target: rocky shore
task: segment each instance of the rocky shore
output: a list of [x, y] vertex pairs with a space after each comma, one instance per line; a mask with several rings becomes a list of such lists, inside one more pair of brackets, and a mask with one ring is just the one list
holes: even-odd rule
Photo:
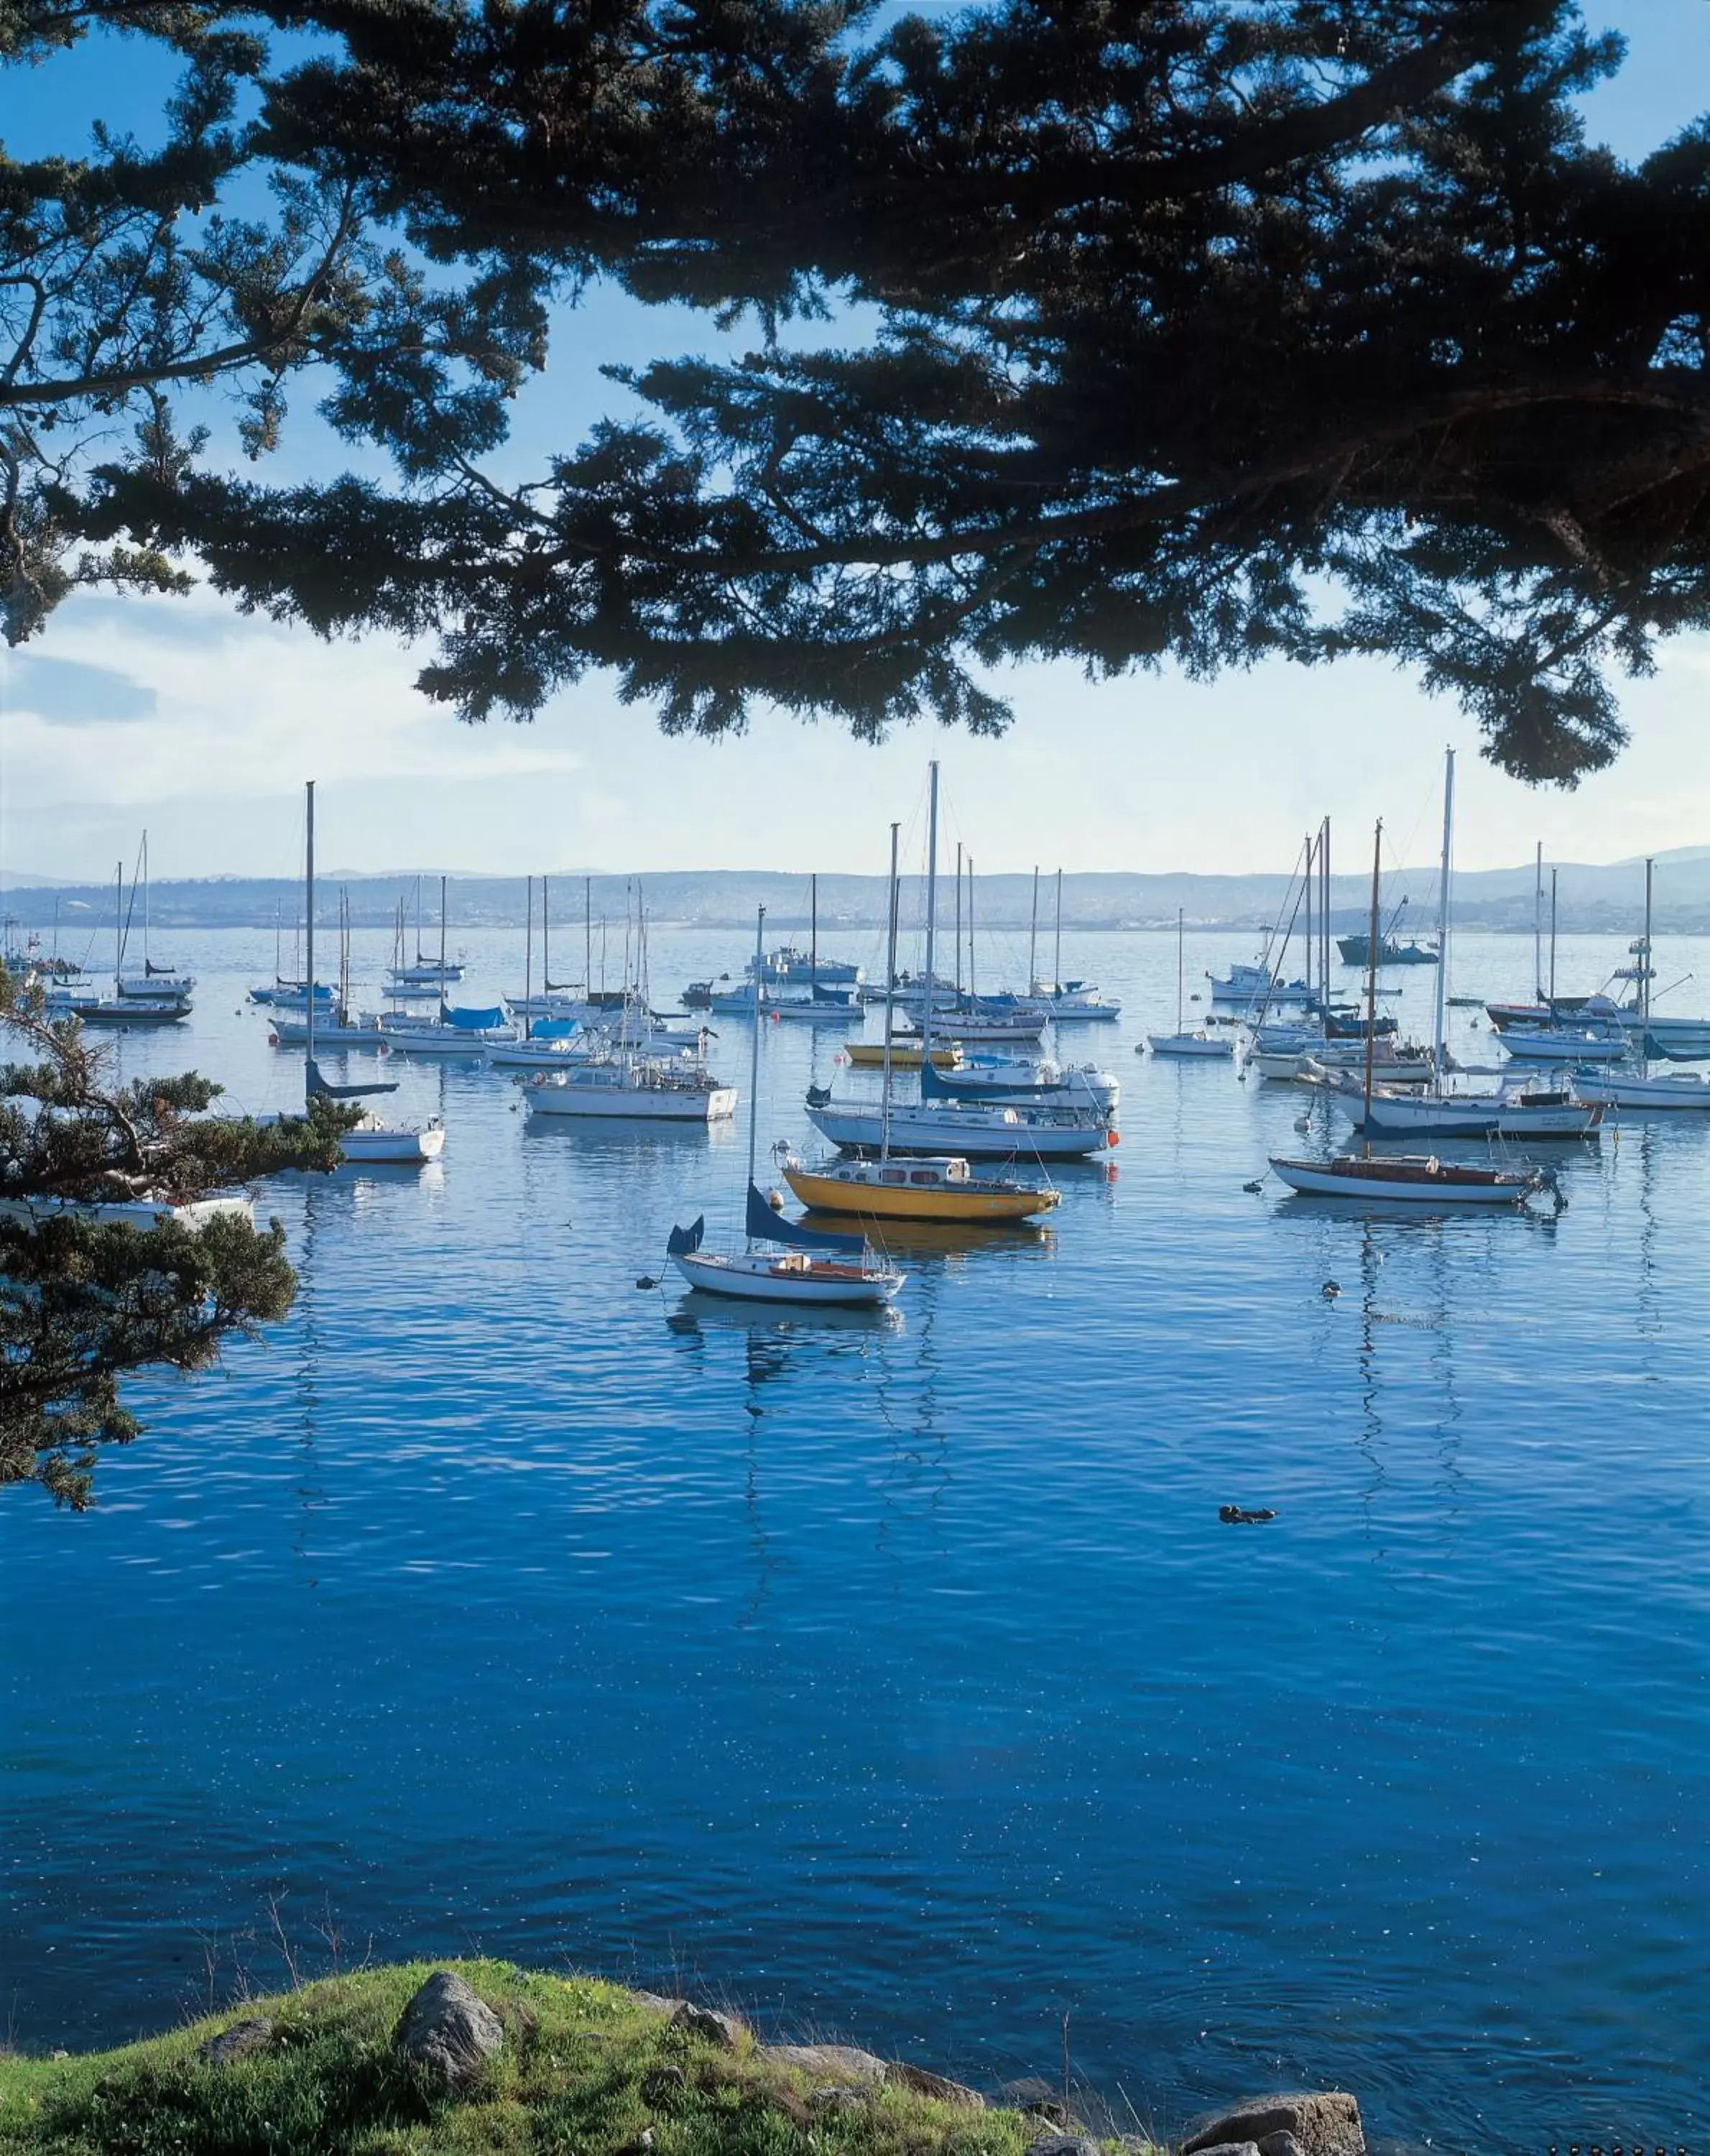
[[212, 2015], [173, 2034], [100, 2055], [0, 2057], [0, 2156], [417, 2156], [561, 2151], [562, 2156], [1365, 2156], [1358, 2102], [1339, 2091], [1254, 2095], [1172, 2137], [1104, 2133], [1077, 2115], [1077, 2094], [1034, 2082], [982, 2092], [919, 2062], [891, 2060], [843, 2042], [762, 2042], [740, 2016], [715, 2004], [484, 1962], [360, 1970]]

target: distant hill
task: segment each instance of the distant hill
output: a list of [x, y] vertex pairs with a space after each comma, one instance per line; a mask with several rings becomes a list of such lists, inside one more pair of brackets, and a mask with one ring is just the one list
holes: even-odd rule
[[[1065, 875], [1062, 883], [1063, 924], [1075, 929], [1173, 927], [1180, 907], [1190, 925], [1256, 933], [1274, 919], [1290, 896], [1289, 879], [1273, 874], [1205, 875], [1110, 872]], [[750, 928], [759, 904], [768, 907], [768, 933], [796, 935], [808, 927], [808, 879], [757, 870], [598, 875], [587, 880], [587, 901], [595, 920], [622, 921], [640, 891], [653, 922]], [[300, 908], [300, 888], [293, 880], [223, 877], [153, 883], [150, 908], [153, 927], [289, 927]], [[1607, 865], [1559, 864], [1559, 925], [1564, 932], [1637, 929], [1642, 906], [1642, 865], [1630, 861]], [[1462, 927], [1529, 932], [1533, 913], [1533, 865], [1457, 875], [1454, 919]], [[111, 916], [111, 885], [7, 880], [1, 911], [24, 929], [48, 930], [55, 918], [83, 925]], [[1710, 932], [1710, 847], [1682, 849], [1656, 858], [1656, 922], [1661, 932]], [[402, 902], [413, 937], [417, 877], [399, 873], [324, 878], [317, 917], [332, 917], [340, 886], [348, 891], [354, 925], [366, 930], [389, 926]], [[832, 944], [840, 932], [876, 932], [885, 916], [885, 886], [880, 876], [822, 875], [818, 885], [822, 941]], [[449, 929], [524, 922], [524, 878], [468, 876], [449, 884]], [[1027, 933], [1032, 888], [1029, 875], [980, 876], [975, 897], [980, 927]], [[1427, 933], [1435, 921], [1435, 869], [1392, 871], [1385, 876], [1385, 916], [1406, 896], [1404, 930]], [[583, 933], [585, 878], [570, 873], [550, 879], [552, 933], [572, 948]], [[1333, 924], [1341, 932], [1364, 926], [1370, 888], [1362, 876], [1333, 879]], [[437, 875], [421, 878], [423, 947], [438, 937]], [[905, 880], [903, 916], [912, 923], [924, 914], [924, 879]], [[1041, 880], [1041, 943], [1052, 932], [1055, 884]], [[954, 878], [940, 882], [940, 921], [954, 914]]]

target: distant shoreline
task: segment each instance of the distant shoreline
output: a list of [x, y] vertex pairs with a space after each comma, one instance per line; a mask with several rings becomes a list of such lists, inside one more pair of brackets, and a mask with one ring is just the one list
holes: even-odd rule
[[[586, 902], [596, 922], [623, 923], [641, 896], [651, 928], [752, 932], [757, 906], [766, 906], [768, 939], [806, 941], [811, 926], [806, 878], [765, 870], [550, 878], [551, 934], [570, 947], [581, 937]], [[1293, 906], [1298, 886], [1282, 875], [1190, 876], [1084, 873], [1062, 878], [1062, 930], [1077, 934], [1174, 931], [1179, 908], [1189, 930], [1257, 937]], [[156, 880], [149, 893], [150, 932], [167, 936], [179, 929], [289, 930], [300, 914], [300, 885], [284, 879]], [[1642, 922], [1643, 870], [1628, 865], [1559, 871], [1557, 922], [1560, 933], [1637, 934]], [[9, 887], [0, 891], [8, 944], [29, 934], [79, 936], [114, 920], [111, 882]], [[1457, 875], [1453, 928], [1531, 936], [1535, 927], [1531, 867]], [[416, 876], [340, 876], [325, 875], [317, 919], [333, 920], [340, 888], [349, 895], [351, 927], [366, 932], [390, 930], [402, 904], [410, 934], [418, 921]], [[817, 923], [822, 951], [832, 952], [838, 939], [882, 934], [887, 905], [882, 876], [820, 877]], [[448, 880], [448, 932], [523, 927], [527, 901], [523, 876], [451, 878]], [[1658, 937], [1710, 933], [1710, 857], [1657, 869], [1654, 925]], [[996, 875], [980, 878], [975, 898], [980, 932], [1028, 936], [1032, 924], [1032, 877]], [[1434, 875], [1400, 871], [1385, 877], [1385, 922], [1398, 935], [1428, 938], [1436, 926]], [[1370, 888], [1357, 876], [1333, 878], [1330, 926], [1336, 935], [1364, 930]], [[1037, 930], [1042, 964], [1048, 963], [1055, 923], [1055, 878], [1041, 878]], [[419, 919], [424, 941], [438, 935], [438, 876], [422, 876]], [[904, 880], [902, 917], [911, 931], [924, 913], [924, 878]], [[957, 915], [954, 875], [939, 879], [939, 928], [949, 929]], [[540, 878], [533, 894], [539, 934]]]

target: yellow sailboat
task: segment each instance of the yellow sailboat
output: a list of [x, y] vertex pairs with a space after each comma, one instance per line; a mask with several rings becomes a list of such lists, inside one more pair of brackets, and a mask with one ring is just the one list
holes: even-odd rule
[[955, 1156], [832, 1162], [819, 1168], [808, 1168], [791, 1155], [780, 1161], [782, 1173], [797, 1198], [811, 1209], [880, 1219], [992, 1224], [1018, 1222], [1051, 1210], [1060, 1203], [1060, 1194], [1049, 1185], [1034, 1186], [973, 1174], [967, 1158]]
[[[780, 1168], [794, 1194], [811, 1209], [882, 1220], [971, 1224], [1016, 1224], [1050, 1210], [1060, 1204], [1060, 1193], [1047, 1184], [1033, 1185], [972, 1173], [967, 1158], [953, 1155], [893, 1159], [888, 1148], [892, 1075], [904, 1059], [893, 1034], [899, 905], [897, 859], [899, 825], [891, 825], [891, 873], [884, 1037], [877, 1051], [884, 1070], [883, 1141], [877, 1160], [838, 1159], [813, 1168], [803, 1164], [786, 1145], [776, 1149]], [[933, 983], [938, 766], [931, 763], [926, 979]], [[929, 987], [922, 1034], [914, 1050], [915, 1068], [929, 1055], [937, 1068], [942, 1051], [931, 1044], [933, 990]]]
[[[886, 1045], [883, 1040], [873, 1041], [846, 1041], [843, 1050], [849, 1064], [859, 1067], [883, 1067], [886, 1059]], [[924, 1050], [919, 1036], [895, 1040], [890, 1045], [890, 1061], [893, 1070], [918, 1070], [922, 1065]], [[952, 1070], [960, 1067], [960, 1051], [953, 1043], [934, 1046], [930, 1054], [934, 1068]]]

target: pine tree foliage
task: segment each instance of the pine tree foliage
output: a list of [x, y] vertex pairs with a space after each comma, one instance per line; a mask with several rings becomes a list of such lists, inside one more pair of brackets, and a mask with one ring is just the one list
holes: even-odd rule
[[74, 1021], [47, 1016], [39, 993], [0, 970], [0, 1040], [26, 1058], [0, 1066], [0, 1484], [31, 1481], [79, 1510], [90, 1503], [92, 1471], [101, 1445], [131, 1441], [140, 1425], [119, 1399], [121, 1379], [163, 1368], [193, 1373], [212, 1364], [224, 1340], [279, 1320], [289, 1308], [296, 1286], [278, 1220], [262, 1231], [236, 1215], [217, 1215], [196, 1229], [170, 1219], [145, 1229], [101, 1219], [100, 1204], [143, 1199], [182, 1204], [286, 1168], [326, 1171], [335, 1166], [349, 1112], [315, 1102], [307, 1115], [269, 1126], [208, 1114], [222, 1088], [194, 1074], [115, 1082]]
[[[1588, 34], [1571, 0], [1015, 0], [927, 17], [820, 0], [303, 0], [314, 54], [269, 74], [239, 153], [271, 169], [289, 201], [360, 204], [353, 290], [313, 353], [338, 376], [326, 407], [346, 433], [388, 449], [395, 473], [270, 487], [156, 446], [44, 485], [35, 511], [115, 570], [198, 560], [239, 599], [333, 634], [378, 626], [439, 640], [420, 685], [468, 720], [523, 716], [594, 668], [678, 732], [738, 729], [760, 705], [834, 717], [867, 737], [923, 715], [996, 731], [1006, 665], [1064, 658], [1100, 677], [1170, 663], [1200, 678], [1264, 657], [1388, 656], [1472, 712], [1497, 762], [1524, 778], [1570, 785], [1620, 750], [1619, 683], [1710, 610], [1709, 121], [1629, 166], [1587, 141], [1576, 100], [1620, 64], [1620, 40]], [[753, 331], [746, 355], [663, 358], [622, 379], [650, 413], [565, 444], [530, 485], [500, 483], [490, 457], [516, 372], [480, 377], [472, 326], [498, 324], [509, 367], [538, 363], [550, 302], [593, 277]], [[292, 307], [320, 262], [304, 238], [278, 288], [286, 357], [306, 348]], [[396, 234], [397, 277], [453, 295], [429, 305], [385, 299], [380, 231]], [[264, 18], [197, 18], [217, 43]], [[191, 141], [233, 136], [217, 113]]]

